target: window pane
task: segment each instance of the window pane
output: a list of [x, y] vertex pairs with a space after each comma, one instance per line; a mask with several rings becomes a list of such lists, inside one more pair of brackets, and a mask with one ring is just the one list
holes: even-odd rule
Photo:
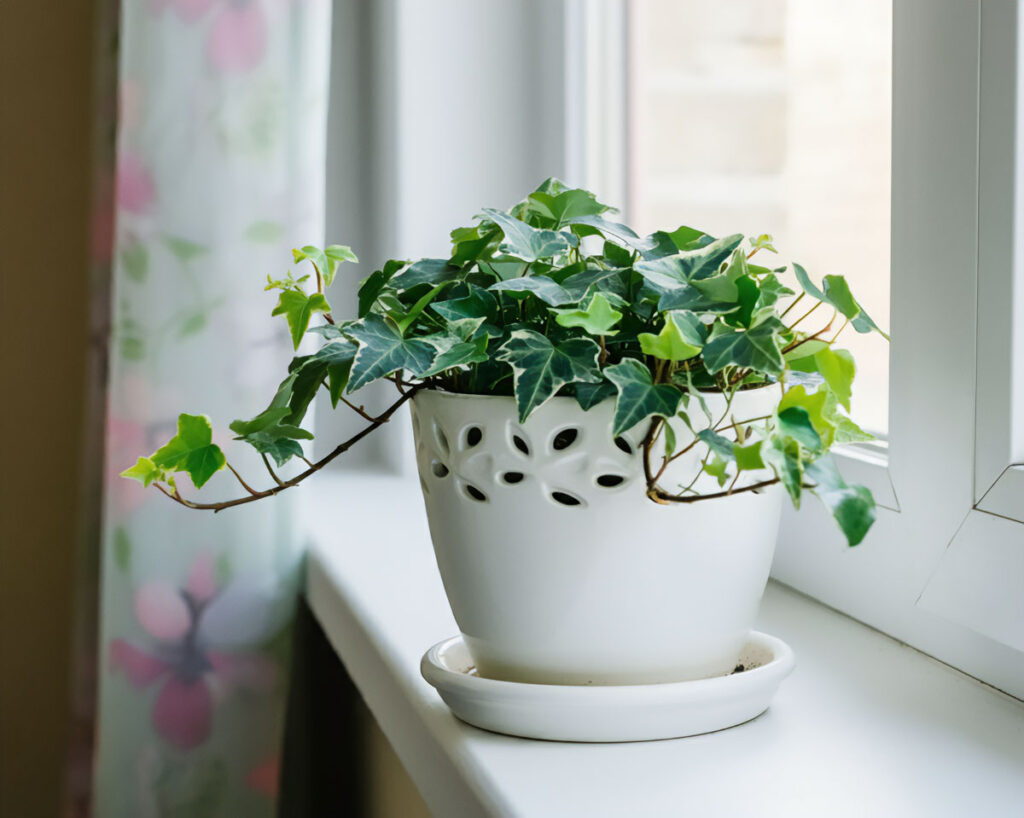
[[[819, 281], [826, 273], [843, 273], [870, 315], [883, 327], [888, 326], [889, 298], [891, 48], [891, 3], [884, 0], [721, 0], [637, 0], [631, 4], [631, 217], [643, 231], [689, 224], [716, 235], [736, 232], [773, 234], [782, 261], [800, 261]], [[888, 346], [882, 338], [861, 336], [847, 329], [839, 340], [856, 355], [859, 366], [853, 409], [855, 419], [878, 434], [887, 431], [888, 383]]]

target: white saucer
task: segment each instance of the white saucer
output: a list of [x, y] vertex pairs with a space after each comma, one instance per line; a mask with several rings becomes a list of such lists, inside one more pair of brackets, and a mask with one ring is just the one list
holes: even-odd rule
[[583, 742], [616, 742], [676, 738], [720, 730], [751, 720], [767, 709], [781, 681], [790, 673], [795, 663], [792, 649], [778, 638], [754, 630], [738, 661], [745, 669], [723, 676], [691, 681], [641, 685], [590, 686], [519, 683], [477, 676], [473, 661], [460, 635], [441, 642], [427, 651], [421, 662], [421, 673], [428, 683], [434, 686], [456, 717], [470, 724], [498, 733], [538, 739]]

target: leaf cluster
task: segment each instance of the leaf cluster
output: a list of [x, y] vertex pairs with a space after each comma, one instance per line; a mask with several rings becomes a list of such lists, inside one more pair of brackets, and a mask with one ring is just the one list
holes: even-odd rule
[[[589, 192], [549, 179], [509, 210], [484, 209], [471, 225], [453, 230], [448, 257], [388, 261], [360, 283], [356, 316], [335, 323], [325, 292], [342, 262], [356, 260], [350, 249], [335, 245], [322, 250], [309, 245], [293, 252], [296, 263], [310, 262], [312, 274], [267, 281], [279, 294], [273, 315], [284, 315], [295, 349], [309, 332], [321, 336], [322, 346], [313, 354], [296, 357], [270, 405], [254, 419], [232, 423], [233, 432], [279, 465], [303, 454], [299, 441], [312, 436], [299, 426], [314, 395], [323, 387], [335, 406], [342, 401], [372, 420], [345, 396], [372, 382], [389, 378], [401, 389], [432, 388], [470, 394], [514, 396], [521, 421], [554, 396], [571, 397], [586, 411], [603, 400], [615, 400], [614, 435], [646, 423], [645, 459], [658, 441], [662, 467], [648, 484], [653, 499], [695, 501], [691, 487], [670, 492], [655, 485], [669, 462], [695, 447], [703, 454], [701, 470], [731, 490], [745, 473], [762, 482], [781, 482], [797, 506], [808, 487], [827, 504], [851, 545], [861, 541], [875, 515], [869, 492], [844, 482], [827, 455], [833, 444], [869, 438], [848, 416], [855, 368], [851, 354], [834, 346], [840, 330], [848, 325], [856, 332], [882, 332], [854, 298], [843, 276], [828, 275], [819, 286], [800, 265], [761, 265], [753, 257], [775, 252], [770, 235], [717, 237], [687, 226], [642, 237], [614, 219], [614, 211]], [[730, 400], [739, 390], [777, 389], [777, 409], [763, 418], [709, 417], [705, 395], [717, 391]], [[205, 471], [194, 473], [181, 459], [162, 466], [156, 468], [185, 467], [199, 486]], [[676, 418], [692, 434], [682, 440]], [[327, 322], [309, 329], [318, 314]], [[133, 477], [155, 479], [144, 469]]]

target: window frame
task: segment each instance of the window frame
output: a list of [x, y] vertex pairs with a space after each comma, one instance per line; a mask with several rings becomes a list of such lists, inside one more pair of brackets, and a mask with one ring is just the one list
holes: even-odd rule
[[[809, 501], [801, 512], [785, 514], [773, 574], [777, 579], [1018, 697], [1024, 697], [1024, 599], [1016, 581], [1024, 572], [1024, 456], [1024, 422], [1012, 424], [1024, 404], [1024, 377], [1010, 377], [1024, 358], [1024, 315], [1019, 254], [1021, 167], [1013, 161], [1021, 141], [1016, 84], [1020, 17], [1014, 0], [895, 0], [893, 9], [892, 294], [890, 369], [890, 431], [888, 441], [839, 448], [835, 454], [845, 477], [870, 487], [879, 506], [875, 529], [858, 548], [847, 548], [825, 512]], [[949, 388], [951, 371], [962, 388]], [[1006, 337], [1013, 337], [1013, 354], [1007, 353]], [[604, 170], [613, 177], [622, 167]]]

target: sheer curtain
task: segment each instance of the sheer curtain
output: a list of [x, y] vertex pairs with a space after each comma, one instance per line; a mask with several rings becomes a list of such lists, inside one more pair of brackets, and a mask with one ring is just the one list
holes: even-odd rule
[[[162, 816], [260, 816], [274, 813], [289, 643], [301, 555], [291, 500], [287, 496], [215, 515], [188, 511], [115, 475], [171, 436], [178, 411], [209, 414], [229, 459], [254, 481], [269, 481], [261, 463], [229, 439], [228, 422], [260, 412], [273, 393], [292, 351], [283, 325], [268, 316], [275, 299], [261, 289], [269, 272], [277, 276], [289, 266], [289, 248], [322, 241], [324, 162], [331, 7], [328, 0], [143, 0], [122, 3], [120, 22], [115, 206], [100, 598], [99, 697], [93, 814], [107, 818]], [[203, 492], [211, 497], [234, 496], [241, 490], [228, 473], [220, 473]]]

